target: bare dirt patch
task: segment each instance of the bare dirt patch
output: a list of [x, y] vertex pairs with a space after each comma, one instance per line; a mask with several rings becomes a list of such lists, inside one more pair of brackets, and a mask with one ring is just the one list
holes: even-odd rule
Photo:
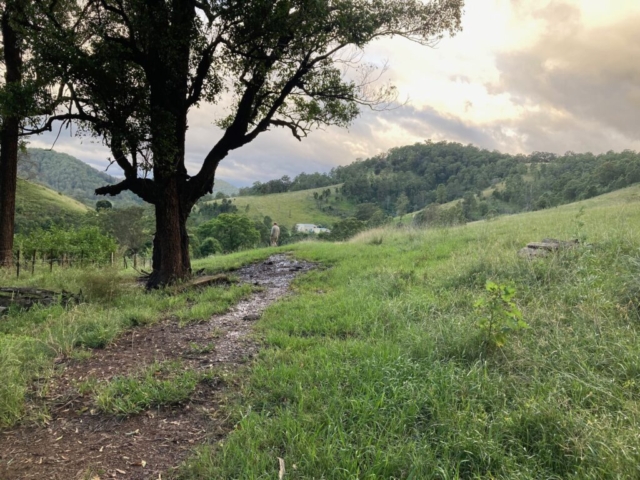
[[142, 414], [123, 418], [103, 414], [98, 411], [90, 394], [83, 395], [79, 386], [88, 380], [96, 383], [105, 382], [116, 376], [129, 375], [154, 362], [179, 359], [186, 369], [217, 372], [238, 368], [256, 354], [260, 344], [250, 335], [254, 323], [268, 306], [286, 294], [291, 282], [297, 275], [313, 268], [313, 264], [294, 260], [282, 255], [274, 255], [264, 262], [244, 267], [235, 272], [241, 281], [263, 287], [261, 291], [242, 301], [225, 314], [213, 316], [208, 322], [180, 326], [177, 321], [170, 320], [151, 326], [131, 330], [105, 349], [92, 351], [92, 356], [85, 360], [69, 360], [61, 364], [61, 372], [53, 379], [45, 402], [52, 415], [47, 426], [25, 425], [0, 433], [0, 479], [50, 479], [55, 480], [109, 478], [136, 479], [159, 479], [168, 470], [180, 463], [194, 446], [204, 441], [223, 437], [231, 427], [223, 416], [220, 406], [232, 385], [227, 385], [220, 375], [214, 375], [212, 380], [200, 383], [189, 400], [179, 405], [148, 410]]

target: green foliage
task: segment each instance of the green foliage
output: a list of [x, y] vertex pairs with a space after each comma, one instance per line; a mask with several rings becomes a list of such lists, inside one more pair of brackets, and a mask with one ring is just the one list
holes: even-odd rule
[[251, 248], [255, 246], [260, 240], [260, 233], [256, 230], [254, 222], [245, 216], [234, 214], [221, 214], [216, 218], [199, 226], [197, 230], [199, 238], [215, 238], [222, 246], [223, 252], [231, 252], [242, 249]]
[[56, 258], [65, 254], [93, 262], [105, 262], [109, 260], [111, 252], [117, 250], [117, 244], [114, 238], [104, 234], [98, 227], [87, 226], [74, 229], [65, 229], [61, 227], [55, 226], [47, 230], [36, 230], [27, 235], [19, 235], [16, 239], [14, 248], [19, 249], [25, 254], [31, 256], [34, 252]]
[[450, 207], [446, 207], [436, 204], [432, 204], [416, 214], [413, 218], [413, 225], [421, 227], [442, 227], [458, 225], [466, 223], [466, 219], [464, 213], [464, 207], [462, 203], [459, 202]]
[[96, 211], [100, 212], [102, 210], [112, 209], [113, 207], [112, 203], [110, 201], [106, 200], [98, 200], [96, 203]]
[[348, 239], [366, 229], [366, 223], [355, 218], [351, 217], [340, 221], [334, 224], [330, 234], [320, 234], [321, 238], [326, 238], [333, 241], [343, 241]]
[[210, 202], [200, 202], [194, 207], [194, 211], [190, 217], [190, 222], [195, 225], [199, 225], [204, 222], [215, 218], [224, 213], [237, 213], [238, 209], [231, 199], [222, 198], [220, 202], [216, 201]]
[[[510, 155], [449, 142], [430, 142], [394, 148], [384, 154], [336, 168], [324, 176], [326, 183], [342, 183], [340, 194], [353, 204], [374, 204], [389, 214], [398, 215], [422, 209], [431, 204], [445, 204], [451, 201], [464, 199], [463, 213], [466, 220], [476, 220], [497, 214], [542, 209], [612, 191], [640, 181], [640, 154], [628, 150], [618, 153], [610, 152], [601, 155], [568, 153], [563, 156], [539, 152], [528, 155]], [[270, 193], [272, 189], [258, 190], [262, 193]]]
[[208, 237], [202, 241], [199, 247], [199, 257], [205, 257], [216, 254], [222, 253], [223, 249], [222, 245], [216, 238]]
[[504, 346], [508, 334], [523, 329], [528, 328], [528, 324], [523, 320], [521, 312], [513, 300], [516, 293], [515, 288], [505, 285], [499, 285], [488, 280], [485, 287], [486, 291], [486, 297], [479, 299], [475, 302], [474, 307], [479, 318], [477, 325], [483, 333], [485, 337], [485, 341], [493, 346], [500, 347]]
[[410, 202], [408, 196], [403, 192], [398, 198], [395, 205], [396, 215], [401, 217], [408, 212], [410, 206]]
[[146, 248], [151, 248], [152, 238], [152, 234], [155, 229], [154, 220], [152, 214], [148, 209], [137, 206], [109, 209], [100, 211], [97, 220], [97, 222], [103, 230], [112, 235], [117, 241], [119, 245], [132, 253], [137, 253]]

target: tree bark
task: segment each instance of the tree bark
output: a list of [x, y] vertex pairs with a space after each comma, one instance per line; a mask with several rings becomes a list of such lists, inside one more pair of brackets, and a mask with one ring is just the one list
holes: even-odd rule
[[[20, 123], [20, 117], [14, 114], [5, 116], [0, 133], [0, 266], [10, 267], [13, 262], [13, 246], [15, 227], [15, 207], [17, 180], [17, 169]], [[14, 93], [22, 82], [22, 62], [18, 35], [11, 25], [10, 17], [12, 9], [6, 8], [1, 18], [4, 52], [5, 73], [6, 85], [10, 90], [15, 86]]]
[[179, 187], [179, 181], [174, 175], [167, 180], [161, 199], [156, 204], [156, 231], [153, 247], [153, 270], [146, 287], [150, 289], [170, 284], [186, 279], [191, 275], [191, 268], [189, 252], [189, 240], [186, 227], [186, 223], [191, 205], [182, 198]]

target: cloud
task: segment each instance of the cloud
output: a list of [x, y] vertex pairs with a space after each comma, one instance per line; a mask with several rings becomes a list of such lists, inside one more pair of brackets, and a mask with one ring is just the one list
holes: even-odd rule
[[[239, 186], [303, 172], [327, 171], [336, 166], [381, 153], [391, 148], [431, 139], [435, 141], [446, 140], [514, 153], [528, 153], [535, 150], [563, 153], [567, 150], [601, 152], [609, 150], [640, 149], [640, 25], [640, 2], [635, 0], [486, 0], [482, 2], [468, 2], [464, 19], [464, 31], [452, 39], [445, 39], [434, 49], [424, 48], [399, 38], [376, 41], [366, 50], [365, 61], [380, 64], [389, 59], [389, 68], [384, 78], [398, 87], [401, 99], [409, 98], [408, 105], [386, 112], [365, 111], [348, 129], [330, 128], [313, 132], [300, 143], [288, 131], [277, 129], [261, 134], [254, 142], [230, 153], [219, 165], [217, 176]], [[222, 135], [213, 122], [223, 114], [219, 106], [204, 105], [190, 113], [185, 159], [191, 174], [196, 173], [209, 150]], [[69, 136], [63, 132], [55, 147], [102, 169], [107, 166], [110, 154], [97, 140]], [[56, 135], [50, 134], [31, 140], [34, 146], [50, 147]], [[122, 175], [113, 165], [108, 171], [113, 175]]]
[[570, 149], [600, 151], [638, 146], [638, 132], [640, 128], [640, 28], [640, 15], [631, 16], [606, 26], [588, 27], [581, 21], [579, 11], [564, 3], [553, 3], [546, 9], [538, 13], [538, 17], [543, 18], [548, 27], [532, 46], [500, 54], [496, 57], [496, 65], [500, 73], [499, 81], [487, 86], [491, 94], [508, 94], [514, 103], [523, 107], [525, 112], [520, 118], [511, 119], [508, 123], [521, 134], [524, 150], [539, 149], [565, 151]]

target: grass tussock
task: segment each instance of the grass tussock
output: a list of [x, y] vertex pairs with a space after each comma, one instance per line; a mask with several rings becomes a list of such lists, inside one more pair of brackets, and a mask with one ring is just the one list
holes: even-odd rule
[[[289, 478], [402, 478], [411, 479], [498, 478], [504, 479], [555, 478], [595, 479], [639, 477], [640, 443], [637, 433], [640, 420], [640, 320], [637, 307], [640, 254], [640, 215], [638, 186], [622, 192], [570, 206], [447, 229], [423, 230], [391, 227], [363, 233], [344, 244], [296, 244], [296, 255], [333, 267], [310, 273], [296, 283], [297, 295], [268, 309], [259, 325], [268, 342], [233, 409], [238, 426], [223, 444], [201, 448], [183, 467], [181, 479], [277, 478], [279, 457], [284, 459]], [[486, 296], [487, 281], [514, 286], [514, 301], [530, 328], [506, 333], [503, 346], [487, 349], [475, 302]], [[516, 252], [526, 244], [546, 237], [585, 239], [580, 247], [531, 261], [519, 257]]]
[[153, 407], [166, 406], [178, 404], [187, 400], [195, 389], [202, 376], [191, 370], [183, 369], [180, 363], [157, 363], [148, 367], [138, 375], [127, 377], [116, 377], [106, 384], [98, 387], [95, 395], [97, 407], [104, 413], [116, 415], [127, 415], [136, 414]]

